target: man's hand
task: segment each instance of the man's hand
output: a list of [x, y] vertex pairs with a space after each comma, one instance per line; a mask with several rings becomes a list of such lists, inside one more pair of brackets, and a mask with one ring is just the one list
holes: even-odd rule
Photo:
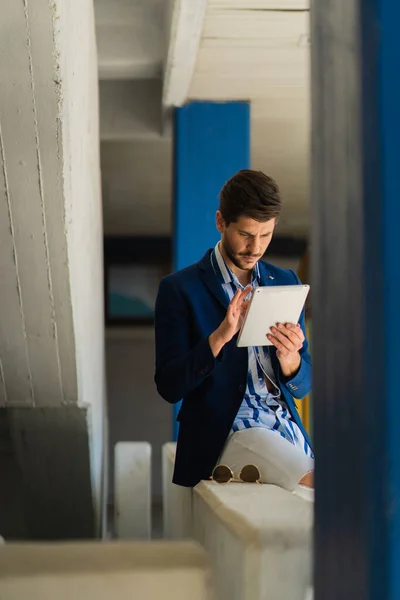
[[278, 323], [276, 327], [271, 327], [271, 334], [267, 334], [268, 338], [278, 350], [276, 354], [280, 364], [282, 372], [285, 377], [291, 377], [295, 375], [300, 367], [301, 359], [299, 351], [302, 347], [305, 338], [302, 330], [299, 324], [295, 325], [290, 323], [284, 324]]
[[243, 290], [238, 290], [229, 304], [225, 318], [221, 324], [209, 337], [209, 343], [214, 357], [218, 356], [218, 355], [225, 344], [229, 342], [240, 329], [243, 323], [249, 304], [249, 300], [245, 300], [252, 290], [252, 286], [248, 286]]

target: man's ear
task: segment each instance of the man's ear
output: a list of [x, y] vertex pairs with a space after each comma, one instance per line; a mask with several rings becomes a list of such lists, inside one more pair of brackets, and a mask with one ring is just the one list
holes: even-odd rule
[[221, 233], [223, 233], [226, 227], [225, 222], [220, 211], [218, 210], [216, 213], [216, 224], [217, 230]]

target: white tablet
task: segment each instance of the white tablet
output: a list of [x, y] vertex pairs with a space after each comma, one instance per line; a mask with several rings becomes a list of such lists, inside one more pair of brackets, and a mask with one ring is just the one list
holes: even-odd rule
[[273, 345], [266, 336], [270, 332], [270, 328], [278, 323], [292, 323], [297, 324], [306, 300], [309, 290], [309, 285], [288, 285], [286, 286], [268, 286], [258, 287], [253, 291], [246, 317], [238, 336], [237, 345], [241, 347], [248, 346], [268, 346]]

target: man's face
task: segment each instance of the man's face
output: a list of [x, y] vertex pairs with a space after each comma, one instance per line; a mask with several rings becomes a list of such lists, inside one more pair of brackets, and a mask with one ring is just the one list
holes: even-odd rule
[[221, 215], [220, 211], [217, 211], [216, 221], [218, 230], [221, 234], [221, 243], [223, 252], [228, 259], [239, 269], [247, 271], [253, 269], [257, 261], [263, 256], [271, 241], [275, 225], [275, 218], [263, 223], [257, 221], [248, 217], [240, 217], [238, 221], [227, 226]]

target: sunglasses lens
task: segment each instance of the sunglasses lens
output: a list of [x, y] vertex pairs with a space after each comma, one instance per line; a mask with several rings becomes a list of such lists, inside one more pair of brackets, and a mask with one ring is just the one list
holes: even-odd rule
[[244, 482], [251, 483], [255, 483], [259, 481], [261, 477], [259, 470], [255, 465], [247, 465], [245, 466], [244, 466], [240, 474], [240, 479]]
[[225, 483], [229, 482], [232, 478], [232, 473], [230, 469], [225, 465], [220, 465], [216, 466], [213, 472], [212, 477], [213, 480], [218, 483]]

